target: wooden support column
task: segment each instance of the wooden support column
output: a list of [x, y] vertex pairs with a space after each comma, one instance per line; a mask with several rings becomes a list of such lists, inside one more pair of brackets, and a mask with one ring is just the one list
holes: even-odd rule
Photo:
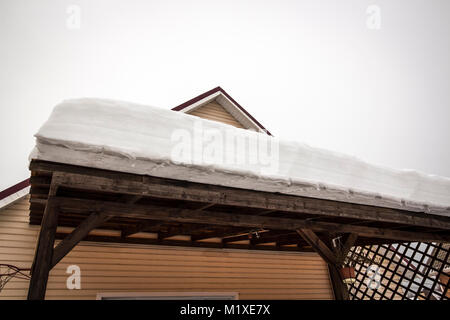
[[338, 266], [328, 264], [328, 268], [330, 277], [330, 279], [333, 289], [335, 300], [349, 300], [349, 295], [347, 285], [344, 283]]
[[55, 237], [57, 225], [58, 213], [59, 209], [53, 200], [48, 200], [44, 213], [40, 232], [35, 254], [33, 265], [31, 271], [31, 279], [29, 285], [28, 300], [43, 300], [45, 297], [46, 288], [49, 274], [52, 266], [52, 260]]
[[[312, 231], [308, 229], [300, 229], [296, 231], [324, 260], [327, 263], [331, 282], [333, 289], [334, 295], [336, 300], [348, 300], [349, 298], [348, 290], [347, 286], [344, 282], [339, 270], [342, 263], [342, 253], [330, 248], [330, 246], [323, 241]], [[353, 235], [352, 240], [353, 242]]]

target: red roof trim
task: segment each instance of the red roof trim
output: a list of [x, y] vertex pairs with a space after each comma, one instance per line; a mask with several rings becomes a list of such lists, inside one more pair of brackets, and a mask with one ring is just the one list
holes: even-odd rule
[[177, 106], [171, 109], [175, 111], [180, 111], [189, 106], [219, 91], [224, 95], [231, 101], [245, 114], [256, 124], [269, 135], [273, 135], [263, 126], [249, 113], [240, 105], [224, 90], [219, 86], [202, 94]]
[[1, 200], [23, 189], [29, 186], [30, 184], [29, 179], [26, 179], [22, 181], [0, 192], [0, 200]]
[[217, 87], [204, 93], [179, 105], [173, 108], [172, 109], [172, 110], [177, 111], [179, 111], [211, 95], [217, 92], [223, 90], [219, 87]]

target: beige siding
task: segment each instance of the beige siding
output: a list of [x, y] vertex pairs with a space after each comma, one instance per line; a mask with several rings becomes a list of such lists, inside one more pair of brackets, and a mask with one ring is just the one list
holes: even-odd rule
[[[333, 299], [326, 266], [316, 254], [308, 253], [251, 251], [169, 247], [165, 246], [121, 245], [111, 245], [85, 242], [79, 245], [51, 271], [46, 298], [51, 299], [94, 299], [99, 292], [239, 292], [239, 299]], [[8, 207], [0, 210], [0, 263], [8, 263], [30, 268], [34, 253], [34, 249], [38, 233], [38, 227], [28, 225], [28, 200], [24, 199]], [[12, 279], [0, 293], [0, 299], [26, 299], [28, 281]], [[74, 263], [81, 268], [81, 290], [66, 290], [66, 268]]]
[[220, 122], [234, 126], [240, 128], [244, 128], [241, 123], [238, 122], [229, 112], [225, 110], [222, 106], [215, 102], [211, 102], [204, 106], [198, 108], [188, 113], [189, 114], [197, 116], [202, 118]]

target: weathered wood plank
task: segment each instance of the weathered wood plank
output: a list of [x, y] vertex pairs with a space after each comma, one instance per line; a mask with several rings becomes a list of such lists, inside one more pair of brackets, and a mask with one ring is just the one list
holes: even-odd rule
[[[311, 252], [310, 250], [294, 247], [283, 247], [279, 248], [275, 246], [251, 246], [243, 244], [237, 244], [227, 243], [227, 244], [211, 242], [200, 242], [180, 240], [165, 239], [159, 240], [160, 239], [141, 238], [133, 237], [125, 239], [117, 236], [108, 236], [88, 235], [82, 240], [85, 241], [104, 242], [113, 243], [126, 243], [135, 244], [160, 245], [190, 247], [217, 248], [242, 249], [247, 250], [256, 250], [279, 251]], [[56, 233], [56, 239], [64, 239], [67, 235], [67, 233]]]
[[227, 205], [278, 211], [295, 212], [301, 214], [312, 214], [322, 216], [327, 216], [393, 223], [450, 230], [450, 218], [441, 216], [370, 206], [302, 197], [239, 189], [177, 181], [173, 180], [142, 176], [140, 181], [114, 179], [110, 177], [102, 177], [71, 173], [67, 174], [59, 178], [58, 182], [61, 186], [98, 191], [103, 191], [162, 198], [192, 201], [216, 204]]
[[450, 241], [450, 234], [444, 234], [411, 232], [342, 224], [298, 219], [232, 214], [208, 211], [206, 212], [196, 210], [177, 208], [171, 208], [153, 205], [132, 205], [113, 202], [65, 198], [55, 198], [62, 209], [73, 210], [84, 210], [88, 212], [93, 210], [104, 212], [109, 215], [132, 218], [205, 224], [220, 225], [231, 227], [245, 227], [261, 229], [282, 230], [295, 230], [304, 228], [316, 231], [343, 233], [356, 233], [366, 237], [371, 237], [387, 239], [394, 239], [408, 241], [429, 241], [446, 242]]

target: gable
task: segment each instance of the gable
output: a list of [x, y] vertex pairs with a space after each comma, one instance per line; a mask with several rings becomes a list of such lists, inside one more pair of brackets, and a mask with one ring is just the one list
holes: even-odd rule
[[[220, 87], [217, 87], [202, 94], [171, 109], [173, 110], [201, 117], [207, 119], [229, 124], [239, 128], [249, 129], [265, 133], [271, 136], [271, 133], [266, 129], [249, 113], [241, 106], [227, 93]], [[205, 109], [202, 107], [208, 107]]]
[[223, 123], [239, 128], [246, 128], [222, 106], [214, 100], [205, 105], [191, 111], [188, 111], [187, 114], [197, 116], [201, 118]]

